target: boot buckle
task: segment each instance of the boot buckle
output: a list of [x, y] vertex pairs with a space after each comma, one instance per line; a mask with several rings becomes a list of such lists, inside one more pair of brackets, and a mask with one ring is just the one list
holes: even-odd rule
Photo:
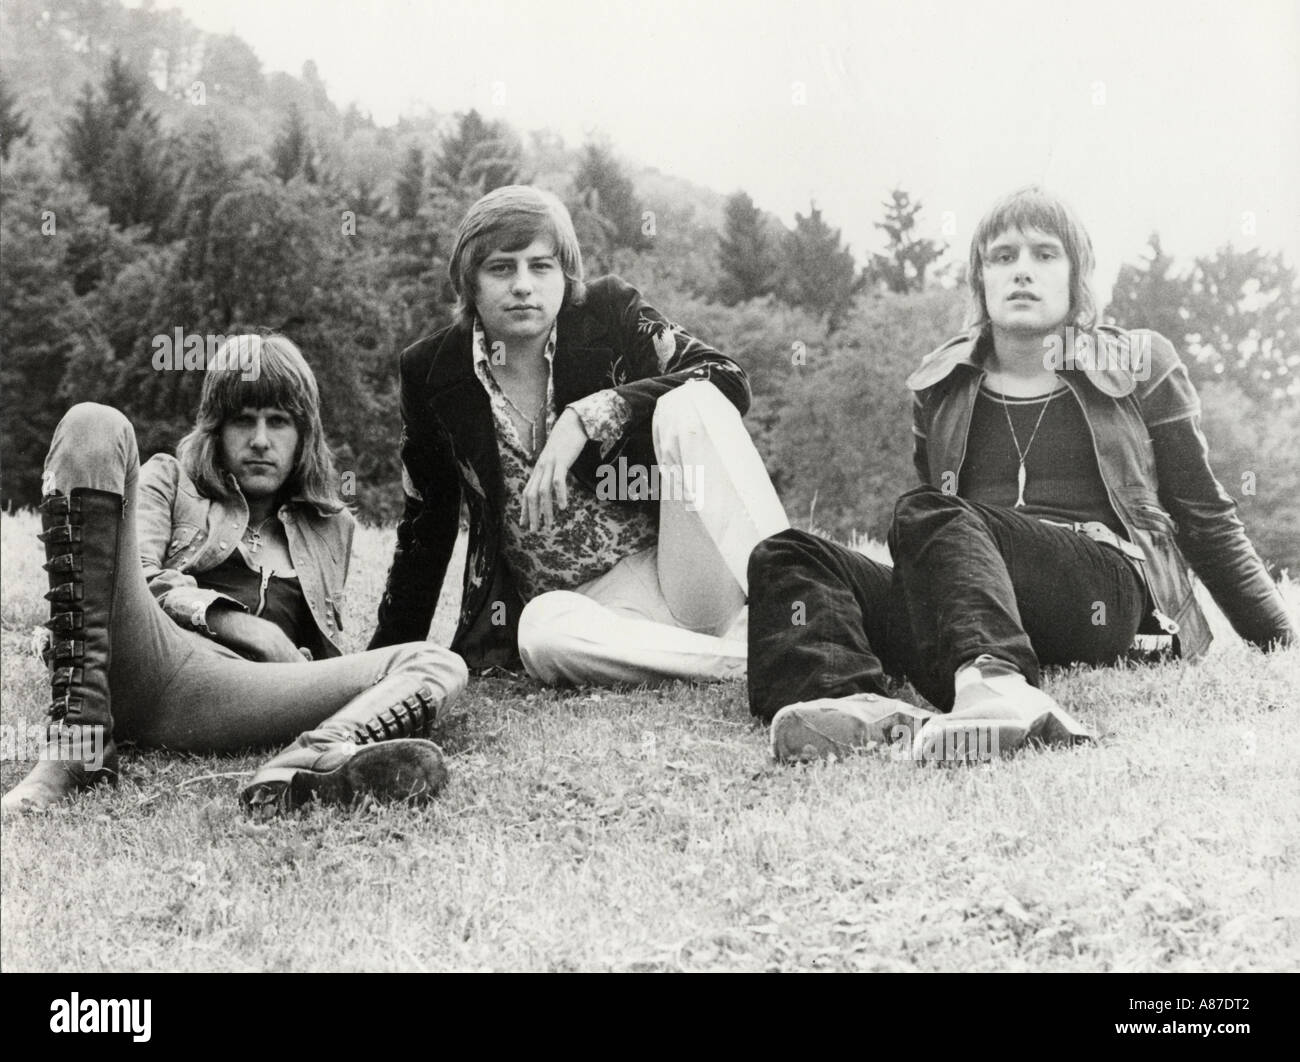
[[69, 545], [83, 542], [82, 528], [76, 525], [68, 524], [60, 524], [38, 534], [38, 539], [48, 545]]
[[57, 515], [63, 515], [81, 512], [81, 498], [58, 494], [43, 499], [38, 507], [40, 511]]
[[52, 632], [56, 634], [63, 634], [75, 632], [83, 629], [83, 614], [77, 611], [55, 613], [50, 620], [46, 621], [44, 625]]
[[55, 669], [51, 681], [52, 686], [61, 687], [70, 687], [82, 684], [84, 670], [80, 667], [61, 667]]
[[84, 593], [81, 584], [77, 582], [70, 582], [57, 585], [45, 595], [46, 600], [56, 603], [65, 604], [78, 603], [83, 600]]
[[85, 642], [81, 640], [65, 640], [63, 641], [55, 641], [52, 648], [53, 657], [58, 660], [83, 660], [85, 653]]

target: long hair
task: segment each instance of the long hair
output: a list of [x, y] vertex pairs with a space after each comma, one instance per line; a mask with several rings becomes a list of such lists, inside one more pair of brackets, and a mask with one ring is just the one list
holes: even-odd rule
[[537, 238], [550, 238], [567, 283], [563, 305], [581, 304], [585, 297], [584, 273], [581, 252], [570, 214], [561, 201], [551, 193], [527, 185], [511, 185], [499, 188], [480, 198], [469, 210], [459, 226], [448, 266], [451, 283], [457, 297], [455, 312], [457, 321], [466, 326], [472, 325], [476, 312], [476, 278], [478, 269], [490, 254], [499, 251], [511, 253], [525, 249]]
[[297, 346], [281, 334], [228, 336], [206, 368], [195, 426], [177, 445], [177, 461], [207, 497], [230, 498], [234, 493], [221, 460], [220, 432], [225, 421], [246, 408], [276, 408], [291, 414], [299, 435], [293, 468], [281, 491], [283, 497], [298, 497], [327, 512], [337, 512], [344, 508], [337, 486], [338, 478], [320, 418], [319, 395], [314, 375]]
[[1006, 231], [1036, 229], [1054, 236], [1061, 241], [1070, 266], [1070, 299], [1069, 322], [1084, 330], [1091, 330], [1097, 322], [1097, 305], [1090, 283], [1095, 262], [1091, 238], [1067, 203], [1035, 184], [1013, 192], [998, 201], [980, 221], [972, 238], [969, 255], [970, 302], [966, 326], [984, 328], [989, 324], [983, 273], [983, 254], [991, 242]]

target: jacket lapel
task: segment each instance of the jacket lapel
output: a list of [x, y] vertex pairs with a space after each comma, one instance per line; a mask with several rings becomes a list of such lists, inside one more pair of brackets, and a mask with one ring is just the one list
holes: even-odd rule
[[504, 488], [489, 399], [473, 370], [472, 332], [459, 326], [449, 332], [434, 357], [427, 380], [428, 409], [448, 435], [463, 482], [467, 488], [489, 498], [500, 498]]
[[[1087, 379], [1098, 391], [1112, 398], [1126, 397], [1135, 390], [1134, 374], [1118, 364], [1130, 359], [1131, 335], [1111, 326], [1099, 326], [1090, 336], [1092, 354], [1061, 350], [1061, 371], [1077, 374]], [[976, 355], [980, 334], [979, 329], [973, 329], [952, 339], [925, 357], [920, 366], [908, 377], [907, 386], [914, 391], [923, 391], [943, 381], [961, 364], [980, 368]], [[1071, 337], [1075, 333], [1070, 328], [1065, 334]]]

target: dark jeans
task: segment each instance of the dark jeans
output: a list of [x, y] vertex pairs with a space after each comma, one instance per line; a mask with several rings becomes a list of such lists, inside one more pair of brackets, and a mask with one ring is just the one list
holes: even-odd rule
[[786, 704], [863, 692], [888, 693], [887, 678], [907, 680], [940, 711], [952, 709], [954, 671], [983, 653], [1013, 664], [1033, 685], [1039, 684], [1039, 665], [1109, 664], [1126, 655], [1146, 608], [1147, 592], [1132, 563], [1118, 550], [1012, 510], [972, 503], [927, 486], [904, 494], [897, 503], [889, 537], [894, 569], [803, 531], [788, 530], [757, 545], [749, 560], [749, 694], [752, 714], [768, 722]]

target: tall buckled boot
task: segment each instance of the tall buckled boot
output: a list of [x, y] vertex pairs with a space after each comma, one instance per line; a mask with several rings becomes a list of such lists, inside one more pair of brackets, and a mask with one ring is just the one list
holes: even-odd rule
[[426, 737], [435, 722], [440, 700], [430, 685], [424, 684], [414, 693], [399, 699], [393, 692], [391, 679], [371, 687], [317, 727], [300, 735], [293, 743], [262, 766], [241, 793], [241, 801], [254, 817], [265, 820], [314, 800], [346, 805], [367, 794], [381, 802], [407, 800], [424, 803], [444, 787], [448, 774], [440, 748]]
[[97, 783], [117, 781], [118, 758], [113, 736], [109, 675], [117, 551], [125, 504], [122, 495], [91, 489], [73, 489], [67, 497], [57, 492], [43, 498], [40, 508], [49, 584], [50, 618], [45, 625], [53, 634], [45, 656], [51, 671], [52, 700], [44, 745], [35, 767], [0, 802], [4, 813], [41, 810]]

